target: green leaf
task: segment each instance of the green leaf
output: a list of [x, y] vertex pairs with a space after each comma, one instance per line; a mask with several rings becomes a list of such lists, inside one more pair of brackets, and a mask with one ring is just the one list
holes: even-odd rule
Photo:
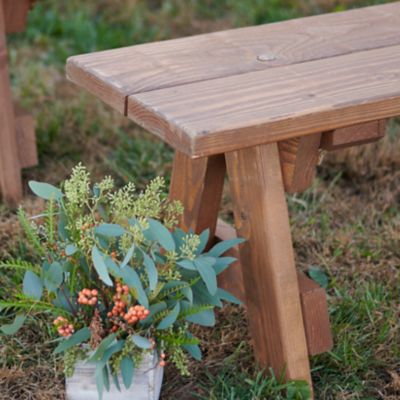
[[63, 281], [63, 271], [61, 265], [57, 262], [53, 262], [48, 268], [48, 269], [44, 271], [44, 283], [47, 290], [54, 292], [58, 288], [59, 288]]
[[234, 304], [242, 305], [242, 302], [233, 295], [230, 293], [221, 288], [218, 288], [217, 293], [220, 299], [230, 302]]
[[95, 233], [103, 236], [110, 237], [118, 237], [122, 235], [126, 232], [124, 228], [117, 224], [111, 224], [105, 223], [100, 225], [95, 228]]
[[149, 307], [149, 302], [139, 277], [135, 270], [127, 266], [122, 270], [121, 271], [123, 280], [130, 288], [134, 288], [137, 292], [138, 298], [139, 303], [147, 308]]
[[76, 332], [72, 336], [67, 339], [63, 340], [56, 348], [54, 351], [55, 355], [56, 354], [63, 352], [74, 346], [86, 341], [90, 339], [91, 335], [91, 333], [88, 327], [84, 327]]
[[95, 373], [95, 377], [99, 400], [102, 400], [103, 396], [104, 388], [104, 376], [103, 371], [104, 365], [100, 363], [101, 364], [97, 364]]
[[217, 275], [218, 275], [228, 268], [233, 262], [237, 261], [238, 260], [234, 257], [218, 257], [214, 266], [214, 269]]
[[216, 273], [213, 267], [215, 263], [215, 259], [211, 257], [200, 257], [195, 260], [194, 263], [198, 271], [208, 290], [211, 295], [215, 295], [217, 291], [217, 284]]
[[134, 367], [134, 363], [131, 357], [129, 356], [125, 356], [121, 361], [120, 365], [122, 378], [124, 385], [128, 390], [131, 385], [133, 380]]
[[95, 268], [100, 278], [105, 284], [109, 286], [113, 286], [113, 283], [108, 273], [107, 267], [105, 263], [104, 259], [101, 253], [96, 246], [93, 246], [92, 251], [92, 258], [94, 265]]
[[116, 337], [116, 336], [115, 332], [102, 340], [98, 346], [95, 351], [89, 359], [90, 362], [99, 361], [101, 361], [104, 355], [104, 354], [108, 348], [114, 341]]
[[16, 333], [22, 326], [26, 320], [26, 316], [24, 315], [17, 315], [12, 323], [1, 326], [0, 328], [3, 333], [7, 335], [12, 335]]
[[187, 321], [195, 324], [203, 326], [212, 327], [215, 325], [215, 316], [213, 311], [211, 310], [205, 310], [200, 312], [193, 315], [190, 315], [185, 318]]
[[143, 253], [143, 260], [149, 280], [149, 287], [152, 292], [156, 287], [158, 282], [158, 273], [157, 269], [153, 260], [149, 255], [144, 252]]
[[115, 386], [120, 393], [121, 391], [121, 389], [118, 377], [118, 374], [114, 373], [116, 374], [112, 374], [113, 381]]
[[65, 253], [67, 256], [71, 256], [78, 250], [76, 246], [73, 244], [68, 244], [65, 248]]
[[310, 266], [308, 270], [308, 275], [317, 283], [323, 288], [325, 289], [328, 287], [329, 281], [328, 277], [325, 272], [318, 267], [316, 266]]
[[38, 300], [41, 298], [43, 291], [43, 285], [40, 279], [36, 274], [31, 271], [26, 271], [23, 282], [23, 293], [28, 297]]
[[107, 256], [104, 260], [105, 263], [110, 274], [116, 278], [122, 278], [123, 274], [122, 275], [122, 271], [118, 265], [113, 261], [111, 257]]
[[124, 268], [130, 261], [133, 255], [135, 247], [136, 246], [132, 245], [126, 254], [123, 261], [120, 266], [120, 268]]
[[168, 328], [172, 325], [173, 325], [177, 318], [179, 314], [180, 310], [180, 303], [178, 302], [173, 309], [166, 317], [161, 320], [157, 327], [157, 329], [162, 330]]
[[180, 260], [182, 261], [178, 261], [177, 264], [178, 265], [183, 268], [189, 270], [196, 270], [196, 268], [193, 262], [189, 260]]
[[202, 357], [201, 351], [199, 346], [194, 344], [192, 345], [184, 345], [182, 346], [195, 360], [200, 361], [201, 361]]
[[234, 239], [227, 240], [217, 243], [208, 253], [208, 254], [214, 257], [218, 257], [223, 254], [228, 250], [233, 247], [245, 241], [245, 239], [240, 238], [236, 238]]
[[152, 346], [151, 342], [146, 338], [142, 336], [137, 335], [133, 335], [132, 338], [132, 340], [135, 344], [136, 345], [142, 349], [150, 349]]
[[28, 184], [33, 193], [39, 197], [48, 200], [52, 198], [56, 200], [57, 200], [61, 199], [63, 195], [60, 189], [59, 189], [54, 186], [47, 183], [45, 183], [34, 181], [30, 181]]
[[156, 220], [150, 218], [148, 219], [149, 225], [149, 230], [152, 236], [165, 250], [170, 251], [175, 251], [175, 242], [170, 232], [163, 224]]
[[200, 244], [197, 249], [196, 254], [199, 255], [203, 252], [207, 245], [209, 239], [210, 231], [209, 229], [205, 229], [199, 236], [200, 242]]

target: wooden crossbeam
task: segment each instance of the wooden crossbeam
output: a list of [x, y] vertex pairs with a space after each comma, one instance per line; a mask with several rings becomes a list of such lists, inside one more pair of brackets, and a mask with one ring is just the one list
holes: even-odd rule
[[[306, 335], [308, 351], [309, 355], [316, 355], [331, 350], [333, 346], [333, 341], [330, 327], [328, 306], [325, 290], [298, 270], [298, 278], [304, 324]], [[223, 288], [229, 291], [245, 304], [246, 299], [243, 281], [242, 271], [239, 259], [239, 248], [236, 247], [229, 250], [225, 255], [237, 258], [238, 260], [233, 264], [229, 268], [219, 275], [219, 285]], [[230, 225], [219, 219], [217, 224], [216, 235], [217, 240], [229, 240], [237, 237], [235, 229]]]
[[33, 3], [33, 0], [0, 0], [3, 4], [4, 13], [5, 21], [5, 28], [7, 34], [20, 32], [25, 31], [28, 12]]

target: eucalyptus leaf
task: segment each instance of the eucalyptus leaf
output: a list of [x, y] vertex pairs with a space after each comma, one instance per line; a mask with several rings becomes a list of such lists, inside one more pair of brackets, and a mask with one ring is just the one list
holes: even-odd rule
[[234, 257], [218, 257], [214, 265], [214, 269], [217, 275], [218, 275], [228, 268], [228, 267], [234, 262], [238, 260]]
[[68, 244], [65, 248], [65, 253], [67, 256], [71, 256], [76, 253], [76, 251], [79, 249], [73, 244]]
[[86, 341], [90, 339], [91, 335], [91, 333], [88, 327], [84, 327], [76, 332], [71, 336], [67, 339], [63, 340], [56, 348], [54, 351], [55, 355], [56, 354], [63, 352], [74, 346]]
[[195, 360], [200, 361], [201, 361], [202, 357], [202, 354], [199, 346], [194, 344], [190, 345], [184, 345], [182, 346]]
[[92, 251], [92, 258], [94, 266], [100, 278], [105, 284], [109, 286], [113, 286], [113, 283], [109, 275], [103, 256], [99, 250], [96, 246], [93, 246]]
[[317, 283], [323, 288], [325, 289], [328, 287], [329, 281], [327, 274], [320, 268], [316, 266], [310, 266], [308, 270], [308, 275]]
[[36, 274], [31, 271], [26, 271], [23, 282], [23, 293], [28, 297], [32, 298], [36, 300], [40, 300], [41, 297], [43, 292], [43, 285], [41, 280]]
[[120, 365], [122, 378], [124, 385], [128, 390], [131, 385], [133, 380], [134, 368], [134, 363], [131, 357], [127, 355], [122, 358]]
[[158, 282], [158, 272], [154, 262], [149, 255], [144, 252], [143, 253], [143, 260], [149, 280], [149, 287], [152, 292], [156, 287]]
[[215, 325], [215, 316], [213, 310], [205, 310], [196, 314], [188, 316], [185, 319], [189, 322], [199, 325], [203, 326], [212, 327]]
[[100, 225], [95, 228], [95, 233], [103, 236], [110, 237], [118, 237], [122, 235], [126, 232], [124, 228], [117, 224], [113, 224], [105, 223]]
[[221, 288], [218, 288], [217, 293], [218, 297], [223, 300], [230, 302], [234, 304], [242, 305], [242, 302], [233, 295], [230, 293]]
[[133, 335], [132, 338], [133, 343], [142, 349], [150, 349], [152, 346], [151, 342], [146, 338], [142, 336], [138, 335]]
[[6, 324], [1, 326], [0, 328], [3, 333], [7, 335], [14, 335], [23, 325], [26, 319], [26, 315], [17, 315], [14, 320], [11, 324]]
[[208, 229], [206, 229], [199, 235], [200, 243], [198, 247], [196, 252], [197, 254], [198, 255], [202, 253], [206, 247], [209, 239], [210, 234], [210, 230]]
[[57, 290], [61, 285], [63, 281], [63, 271], [61, 265], [57, 262], [53, 262], [44, 273], [44, 282], [46, 289], [53, 292]]
[[194, 262], [195, 265], [210, 294], [215, 295], [217, 291], [217, 284], [216, 273], [213, 267], [215, 263], [215, 259], [208, 257], [200, 257], [202, 258], [197, 258]]
[[149, 304], [147, 296], [144, 290], [140, 279], [138, 275], [134, 269], [128, 266], [126, 266], [122, 271], [121, 269], [122, 275], [122, 277], [124, 281], [130, 288], [134, 288], [137, 292], [138, 298], [139, 303], [147, 308], [149, 307]]
[[236, 238], [234, 239], [227, 240], [217, 243], [208, 253], [208, 254], [214, 257], [218, 257], [225, 253], [231, 248], [239, 244], [244, 242], [245, 240], [241, 238]]
[[104, 355], [104, 354], [108, 348], [114, 341], [116, 337], [116, 336], [115, 332], [102, 340], [94, 352], [89, 359], [90, 362], [99, 361], [101, 361]]
[[196, 269], [196, 268], [193, 262], [189, 260], [180, 260], [182, 261], [178, 261], [177, 264], [178, 265], [183, 268], [188, 270], [192, 270], [195, 271]]
[[53, 199], [57, 200], [61, 199], [63, 195], [60, 189], [50, 184], [41, 182], [34, 181], [30, 181], [28, 184], [33, 193], [39, 197], [40, 197], [47, 200]]
[[157, 329], [161, 330], [166, 329], [173, 325], [177, 318], [179, 314], [180, 310], [180, 303], [178, 302], [169, 314], [161, 320], [157, 327]]
[[136, 246], [132, 245], [126, 254], [123, 261], [120, 266], [120, 268], [124, 268], [127, 264], [128, 265], [133, 255], [135, 247]]
[[168, 229], [160, 222], [156, 220], [150, 218], [148, 219], [149, 225], [149, 230], [152, 236], [165, 250], [170, 251], [175, 251], [175, 242], [172, 235]]

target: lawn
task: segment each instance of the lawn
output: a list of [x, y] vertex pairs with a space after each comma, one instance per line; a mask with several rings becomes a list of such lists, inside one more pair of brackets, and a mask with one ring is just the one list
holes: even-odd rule
[[[172, 153], [169, 148], [88, 94], [81, 91], [65, 79], [64, 64], [69, 55], [247, 25], [262, 23], [386, 2], [359, 0], [146, 0], [72, 0], [66, 1], [40, 0], [31, 12], [27, 32], [9, 37], [11, 71], [14, 95], [36, 118], [40, 165], [24, 172], [24, 182], [32, 179], [58, 183], [66, 177], [73, 166], [82, 160], [96, 178], [111, 173], [120, 185], [133, 180], [139, 188], [159, 174], [169, 179]], [[328, 278], [327, 289], [335, 346], [331, 352], [312, 358], [312, 371], [317, 399], [400, 399], [400, 393], [400, 188], [400, 120], [390, 120], [385, 138], [377, 143], [326, 155], [318, 170], [318, 177], [313, 186], [303, 194], [288, 197], [297, 262], [301, 269], [317, 268]], [[240, 306], [227, 306], [218, 316], [217, 328], [211, 330], [199, 329], [196, 335], [203, 339], [204, 361], [191, 364], [191, 378], [182, 378], [172, 369], [167, 370], [162, 399], [230, 399], [234, 400], [277, 399], [301, 398], [295, 383], [289, 384], [290, 390], [277, 378], [266, 378], [253, 362], [245, 313]], [[63, 399], [62, 361], [52, 355], [52, 334], [46, 327], [47, 315], [37, 315], [15, 338], [0, 336], [0, 399]], [[15, 212], [0, 203], [0, 259], [30, 257], [30, 251], [20, 233]], [[0, 271], [0, 298], [7, 298], [21, 280], [21, 275]], [[27, 192], [23, 205], [33, 214], [40, 211], [43, 205]], [[232, 217], [228, 190], [224, 194], [224, 215], [228, 220]]]

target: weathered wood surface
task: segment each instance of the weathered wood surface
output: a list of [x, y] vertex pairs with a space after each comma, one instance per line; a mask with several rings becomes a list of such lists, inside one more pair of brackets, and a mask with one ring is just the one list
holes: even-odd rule
[[[333, 345], [333, 340], [330, 325], [327, 298], [325, 290], [312, 280], [307, 277], [301, 272], [297, 270], [297, 275], [299, 287], [305, 333], [307, 342], [308, 355], [316, 355], [331, 350]], [[237, 258], [239, 260], [234, 263], [218, 277], [219, 286], [232, 293], [245, 305], [246, 299], [242, 271], [239, 259], [239, 249], [236, 247], [229, 250], [225, 255]], [[235, 229], [230, 225], [219, 219], [215, 235], [217, 240], [229, 240], [237, 237]]]
[[187, 231], [191, 229], [196, 233], [200, 233], [206, 229], [210, 229], [210, 241], [212, 241], [215, 232], [221, 200], [226, 169], [224, 156], [220, 155], [199, 159], [192, 159], [188, 156], [176, 150], [173, 166], [169, 196], [171, 200], [180, 200], [185, 209], [180, 222], [180, 227]]
[[21, 166], [19, 160], [18, 147], [15, 122], [14, 109], [12, 101], [12, 96], [11, 92], [7, 58], [7, 53], [5, 31], [5, 22], [2, 5], [0, 2], [0, 191], [5, 201], [11, 204], [16, 204], [22, 196], [22, 187], [20, 175]]
[[278, 143], [283, 178], [286, 192], [291, 193], [302, 192], [311, 186], [315, 177], [316, 169], [319, 159], [319, 150], [321, 139], [321, 134], [319, 133], [292, 139], [284, 141]]
[[33, 117], [25, 110], [17, 104], [14, 103], [14, 109], [15, 121], [17, 140], [19, 159], [21, 168], [27, 168], [32, 167], [38, 164], [38, 158], [36, 144], [35, 125], [35, 121]]
[[[122, 113], [126, 112], [126, 97], [133, 94], [208, 80], [321, 59], [389, 46], [399, 45], [400, 7], [399, 3], [395, 3], [356, 10], [310, 17], [277, 23], [218, 32], [185, 38], [128, 47], [72, 57], [68, 60], [67, 73], [70, 79]], [[265, 57], [270, 61], [260, 61]]]
[[344, 148], [373, 142], [384, 137], [386, 128], [386, 120], [379, 120], [361, 124], [355, 125], [343, 128], [337, 129], [333, 131], [323, 133], [321, 140], [321, 148], [325, 150], [335, 150]]
[[303, 323], [302, 312], [287, 209], [277, 144], [268, 144], [260, 146], [244, 149], [226, 154], [227, 168], [234, 205], [235, 223], [238, 235], [247, 239], [240, 247], [240, 260], [244, 272], [243, 277], [245, 287], [250, 328], [255, 348], [255, 356], [263, 367], [271, 366], [278, 377], [285, 369], [286, 379], [301, 379], [311, 383], [307, 346]]
[[305, 135], [384, 118], [400, 114], [400, 76], [398, 70], [400, 63], [400, 45], [374, 50], [354, 53], [342, 56], [228, 77], [136, 94], [128, 97], [128, 117], [132, 119], [170, 144], [194, 157], [210, 155], [256, 145], [284, 140]]
[[5, 20], [5, 25], [6, 33], [15, 33], [25, 31], [28, 12], [33, 3], [33, 0], [0, 0], [3, 5]]

